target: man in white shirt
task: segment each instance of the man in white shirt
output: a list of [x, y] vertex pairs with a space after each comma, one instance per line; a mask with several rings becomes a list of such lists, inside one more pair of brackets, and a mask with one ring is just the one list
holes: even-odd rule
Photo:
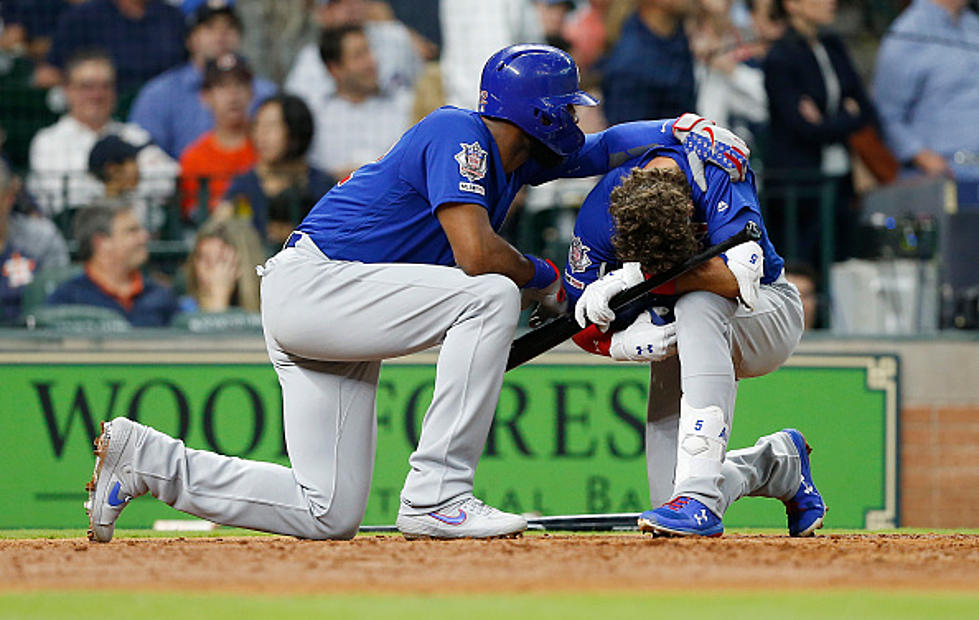
[[544, 34], [536, 3], [532, 0], [440, 0], [440, 17], [443, 45], [440, 63], [446, 103], [470, 109], [478, 109], [479, 77], [484, 63], [495, 51], [510, 44], [538, 42], [544, 41]]
[[39, 131], [31, 142], [28, 188], [46, 214], [53, 215], [67, 208], [87, 206], [104, 195], [104, 186], [87, 171], [90, 151], [99, 138], [109, 134], [117, 135], [140, 149], [137, 159], [141, 177], [134, 209], [144, 226], [152, 229], [160, 222], [153, 216], [154, 209], [174, 193], [178, 164], [152, 143], [150, 135], [138, 125], [121, 123], [110, 118], [116, 105], [115, 70], [111, 59], [103, 52], [79, 52], [67, 63], [65, 89], [69, 111], [55, 124]]
[[[376, 20], [370, 18], [371, 3], [364, 0], [317, 0], [314, 17], [324, 32], [334, 28], [350, 25], [363, 26], [378, 66], [378, 80], [382, 90], [389, 91], [412, 88], [424, 67], [416, 49], [409, 29], [397, 20]], [[312, 41], [300, 50], [284, 83], [283, 89], [302, 98], [312, 110], [335, 91], [336, 87], [333, 77], [327, 70], [320, 53], [320, 44]]]
[[384, 93], [379, 87], [377, 63], [374, 58], [364, 28], [357, 26], [345, 26], [325, 31], [320, 52], [336, 85], [336, 91], [311, 106], [315, 124], [315, 132], [309, 158], [312, 164], [340, 180], [359, 167], [382, 156], [409, 126], [412, 95], [406, 88]]

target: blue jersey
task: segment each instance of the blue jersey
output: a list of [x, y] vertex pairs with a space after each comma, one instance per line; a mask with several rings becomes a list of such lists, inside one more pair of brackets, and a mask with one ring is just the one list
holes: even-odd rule
[[651, 149], [642, 155], [633, 158], [606, 174], [585, 199], [577, 218], [564, 276], [565, 289], [572, 303], [576, 302], [585, 287], [605, 273], [622, 266], [622, 262], [616, 257], [611, 238], [615, 231], [614, 222], [609, 212], [610, 197], [612, 190], [619, 186], [635, 167], [642, 167], [655, 157], [667, 156], [673, 159], [684, 173], [690, 186], [694, 207], [693, 219], [705, 228], [704, 247], [719, 243], [739, 232], [748, 220], [756, 222], [762, 230], [762, 239], [758, 242], [764, 253], [764, 271], [761, 281], [767, 284], [777, 279], [785, 263], [774, 249], [763, 223], [753, 173], [749, 170], [746, 182], [732, 183], [726, 171], [716, 166], [706, 164], [705, 173], [708, 189], [705, 193], [695, 184], [684, 150], [678, 146], [664, 146]]
[[587, 137], [584, 146], [557, 166], [546, 169], [532, 159], [507, 176], [494, 139], [477, 112], [447, 106], [435, 111], [406, 132], [381, 159], [360, 168], [322, 197], [296, 229], [309, 235], [316, 245], [331, 259], [379, 263], [417, 263], [454, 266], [455, 262], [450, 244], [434, 212], [447, 203], [470, 203], [485, 207], [494, 230], [502, 226], [513, 197], [524, 184], [537, 185], [557, 178], [580, 177], [603, 174], [625, 159], [656, 145], [678, 144], [671, 133], [672, 120], [625, 124]]

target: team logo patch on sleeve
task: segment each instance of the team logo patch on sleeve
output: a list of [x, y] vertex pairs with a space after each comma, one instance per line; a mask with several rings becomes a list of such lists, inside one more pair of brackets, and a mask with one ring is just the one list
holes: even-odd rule
[[569, 251], [568, 263], [571, 268], [572, 273], [577, 273], [584, 272], [593, 263], [587, 255], [591, 248], [585, 246], [579, 236], [573, 236], [572, 242]]
[[487, 171], [487, 153], [477, 141], [470, 144], [460, 143], [462, 150], [453, 157], [459, 164], [459, 173], [469, 181], [467, 182], [459, 182], [459, 190], [485, 195], [485, 188], [475, 182], [485, 178]]

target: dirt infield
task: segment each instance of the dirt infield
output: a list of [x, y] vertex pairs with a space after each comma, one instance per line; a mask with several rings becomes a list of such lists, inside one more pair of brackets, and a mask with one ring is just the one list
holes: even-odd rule
[[587, 591], [703, 588], [706, 583], [715, 588], [891, 588], [979, 590], [979, 535], [834, 535], [803, 539], [757, 535], [730, 535], [717, 539], [658, 539], [627, 534], [602, 536], [529, 535], [516, 540], [408, 541], [396, 536], [362, 536], [347, 542], [317, 542], [275, 537], [124, 539], [98, 545], [79, 539], [49, 540], [0, 540], [0, 590], [112, 587], [167, 590], [239, 591], [253, 593], [314, 592], [424, 592], [429, 593]]

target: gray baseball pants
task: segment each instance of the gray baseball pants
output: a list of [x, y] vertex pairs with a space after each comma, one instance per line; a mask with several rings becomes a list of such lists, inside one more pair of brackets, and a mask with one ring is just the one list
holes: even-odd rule
[[284, 249], [265, 264], [261, 287], [263, 323], [268, 351], [282, 387], [285, 440], [292, 468], [185, 448], [183, 442], [153, 430], [144, 435], [134, 466], [154, 496], [180, 510], [218, 523], [308, 538], [349, 538], [355, 535], [366, 511], [375, 455], [377, 428], [375, 400], [381, 360], [419, 351], [441, 343], [433, 399], [424, 417], [418, 446], [409, 459], [410, 469], [402, 493], [402, 502], [421, 511], [473, 491], [473, 478], [495, 411], [520, 306], [518, 287], [508, 278], [494, 274], [471, 277], [456, 268], [410, 264], [371, 264], [330, 260], [304, 235], [295, 247]]
[[674, 482], [676, 464], [681, 394], [694, 408], [721, 407], [729, 433], [732, 425], [738, 379], [765, 375], [777, 369], [788, 359], [802, 337], [803, 311], [798, 289], [782, 277], [770, 285], [763, 285], [754, 311], [749, 312], [734, 301], [709, 292], [691, 292], [680, 297], [676, 304], [677, 340], [678, 355], [651, 365], [651, 371], [646, 430], [646, 448], [651, 504], [655, 507], [675, 497], [686, 496], [699, 500], [720, 517], [737, 498], [750, 495], [790, 499], [800, 486], [800, 468], [797, 451], [784, 433], [776, 433], [760, 438], [754, 447], [727, 452], [720, 476], [695, 476]]

